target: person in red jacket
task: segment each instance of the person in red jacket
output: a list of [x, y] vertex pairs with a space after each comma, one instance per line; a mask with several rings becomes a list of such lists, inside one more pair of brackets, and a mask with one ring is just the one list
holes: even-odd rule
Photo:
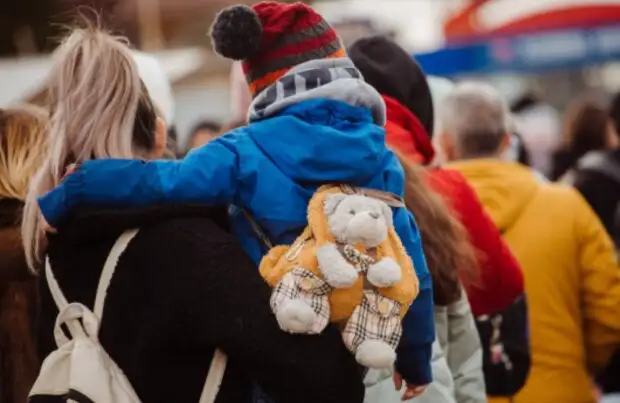
[[[435, 153], [431, 140], [434, 121], [433, 102], [426, 76], [416, 62], [399, 45], [384, 37], [370, 37], [356, 41], [347, 52], [368, 83], [382, 95], [387, 107], [386, 140], [388, 145], [412, 161], [427, 167], [433, 161]], [[427, 169], [426, 179], [431, 188], [441, 195], [467, 230], [471, 243], [479, 252], [479, 280], [474, 283], [463, 280], [474, 316], [490, 315], [503, 311], [523, 294], [523, 277], [519, 265], [471, 187], [459, 172], [436, 167]]]

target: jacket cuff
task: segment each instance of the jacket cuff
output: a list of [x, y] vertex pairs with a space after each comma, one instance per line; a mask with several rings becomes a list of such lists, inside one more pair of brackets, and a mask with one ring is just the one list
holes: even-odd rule
[[427, 385], [432, 382], [432, 371], [431, 367], [432, 349], [432, 344], [428, 344], [415, 349], [411, 348], [403, 348], [399, 349], [396, 364], [396, 368], [399, 373], [408, 384], [419, 386]]
[[67, 176], [58, 186], [42, 196], [38, 197], [38, 202], [41, 213], [44, 218], [51, 227], [57, 228], [70, 212], [72, 208], [76, 206], [78, 201], [77, 198], [82, 181], [83, 173], [81, 168], [75, 172]]

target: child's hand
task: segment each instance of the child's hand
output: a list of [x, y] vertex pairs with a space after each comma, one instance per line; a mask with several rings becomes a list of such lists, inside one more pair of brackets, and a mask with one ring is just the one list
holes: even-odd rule
[[[401, 399], [402, 401], [406, 401], [414, 398], [418, 396], [423, 393], [426, 389], [428, 385], [424, 385], [420, 386], [413, 385], [406, 383], [406, 389]], [[403, 382], [402, 376], [396, 371], [394, 371], [393, 378], [395, 387], [397, 391], [401, 390]]]
[[49, 224], [41, 214], [41, 225], [45, 233], [50, 233], [54, 234], [57, 233], [57, 230], [51, 226]]
[[66, 167], [65, 172], [62, 179], [64, 180], [67, 176], [73, 173], [78, 167], [79, 169], [79, 165], [74, 163], [75, 164], [70, 164]]

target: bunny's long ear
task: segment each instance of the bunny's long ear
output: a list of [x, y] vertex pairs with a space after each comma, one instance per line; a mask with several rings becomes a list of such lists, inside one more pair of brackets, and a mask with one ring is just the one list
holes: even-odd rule
[[387, 227], [392, 229], [393, 225], [393, 213], [391, 207], [386, 203], [380, 201], [382, 212], [385, 218]]
[[325, 198], [324, 207], [324, 211], [326, 216], [333, 214], [339, 205], [347, 196], [347, 195], [339, 193], [335, 194], [331, 194], [329, 195]]

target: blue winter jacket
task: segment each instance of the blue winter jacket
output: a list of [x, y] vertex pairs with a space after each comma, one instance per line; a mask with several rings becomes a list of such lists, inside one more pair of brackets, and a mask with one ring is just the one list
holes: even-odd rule
[[[48, 223], [56, 227], [76, 206], [91, 205], [142, 206], [164, 203], [194, 203], [227, 204], [246, 208], [274, 244], [291, 244], [307, 224], [306, 211], [311, 196], [320, 185], [332, 182], [343, 182], [356, 186], [378, 189], [404, 195], [404, 175], [401, 165], [393, 153], [386, 148], [383, 128], [375, 124], [368, 109], [329, 99], [312, 99], [289, 106], [273, 116], [232, 132], [188, 154], [183, 161], [102, 160], [88, 161], [56, 188], [39, 199], [41, 211]], [[397, 369], [409, 383], [423, 386], [432, 380], [430, 367], [431, 347], [434, 337], [432, 284], [424, 256], [419, 231], [412, 215], [404, 207], [394, 211], [395, 229], [412, 259], [420, 282], [420, 292], [403, 321], [403, 337], [398, 350]], [[257, 264], [267, 251], [239, 209], [233, 207], [231, 217], [232, 230]]]

